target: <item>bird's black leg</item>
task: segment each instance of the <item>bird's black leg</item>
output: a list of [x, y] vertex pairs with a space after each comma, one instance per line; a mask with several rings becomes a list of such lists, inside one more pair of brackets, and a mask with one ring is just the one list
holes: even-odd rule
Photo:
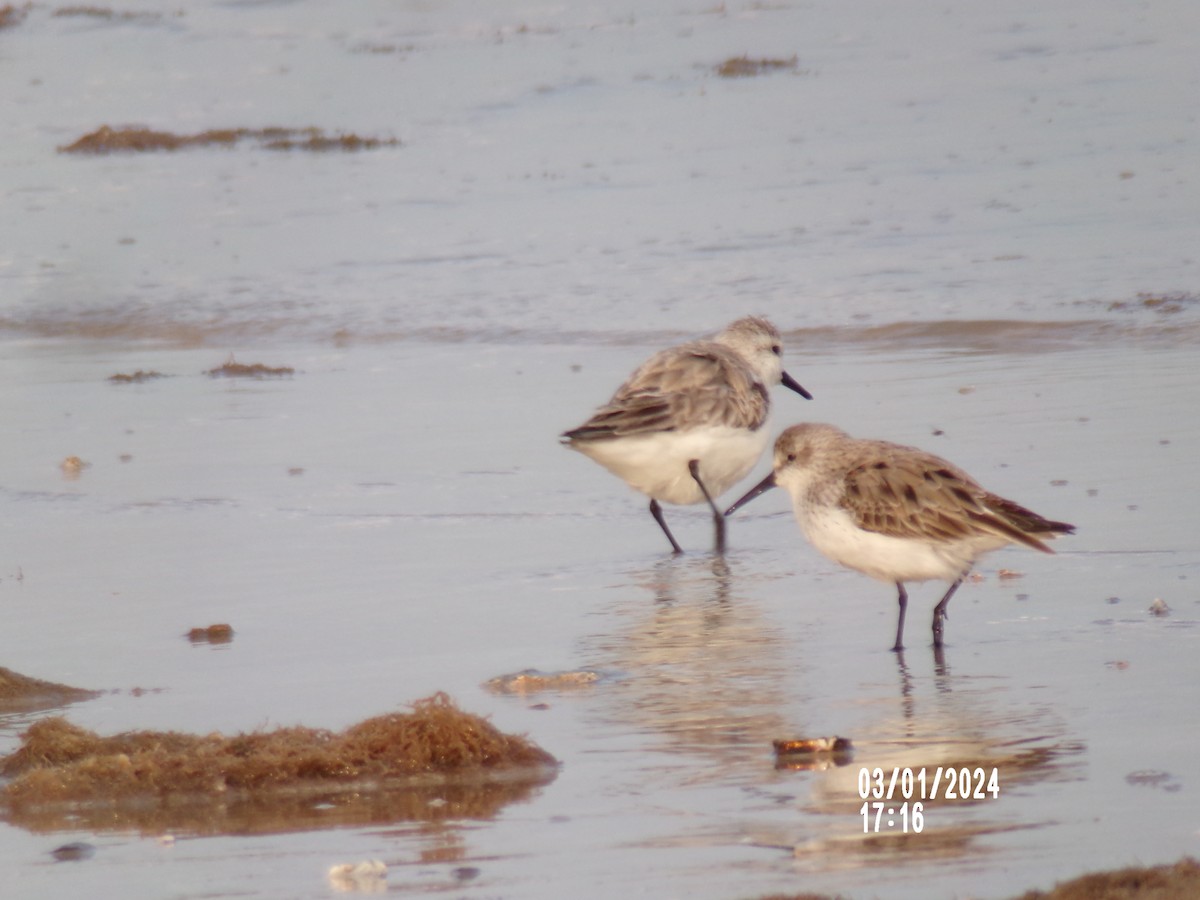
[[933, 634], [933, 642], [935, 647], [941, 647], [943, 642], [944, 620], [948, 618], [946, 610], [949, 601], [965, 577], [965, 574], [954, 582], [934, 609], [932, 626]]
[[902, 641], [907, 603], [907, 595], [903, 583], [895, 582], [898, 589], [898, 598], [899, 612], [895, 643], [892, 649], [895, 652], [900, 653], [904, 650]]
[[714, 550], [718, 553], [725, 553], [725, 520], [699, 475], [699, 460], [690, 460], [688, 464], [689, 471], [696, 482], [712, 511], [715, 531]]
[[660, 506], [656, 500], [651, 499], [649, 506], [649, 510], [657, 522], [672, 545], [674, 554], [682, 554], [683, 550], [673, 536], [666, 523]]

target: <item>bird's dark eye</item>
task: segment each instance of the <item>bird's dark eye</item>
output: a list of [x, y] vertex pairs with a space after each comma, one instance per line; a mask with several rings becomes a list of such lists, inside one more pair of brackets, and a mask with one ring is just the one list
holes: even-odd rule
[[788, 462], [794, 462], [796, 459], [796, 453], [789, 453], [786, 458]]
[[774, 355], [779, 356], [781, 355], [781, 345], [777, 344], [773, 344], [771, 347], [771, 350]]

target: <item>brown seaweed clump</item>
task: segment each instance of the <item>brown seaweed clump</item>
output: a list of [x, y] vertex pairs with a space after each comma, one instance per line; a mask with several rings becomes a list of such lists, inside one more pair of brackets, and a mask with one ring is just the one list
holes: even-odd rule
[[242, 128], [230, 129], [212, 129], [192, 135], [182, 135], [137, 127], [112, 127], [105, 125], [92, 132], [84, 135], [72, 143], [58, 148], [60, 152], [97, 155], [124, 152], [174, 151], [191, 147], [228, 146], [248, 141], [270, 150], [357, 151], [399, 145], [399, 141], [393, 138], [362, 137], [356, 134], [327, 134], [317, 127], [297, 128], [272, 127], [257, 129]]
[[794, 56], [787, 59], [751, 59], [746, 55], [738, 57], [732, 57], [719, 64], [716, 68], [717, 75], [724, 78], [751, 77], [760, 75], [770, 72], [788, 70], [796, 70], [798, 63], [798, 58]]
[[152, 12], [146, 12], [118, 11], [105, 7], [85, 5], [59, 7], [52, 13], [52, 17], [66, 17], [85, 18], [105, 20], [121, 20], [125, 21], [138, 20], [156, 20], [162, 17], [162, 13]]
[[221, 644], [230, 643], [234, 636], [234, 629], [228, 623], [218, 623], [205, 627], [195, 627], [189, 630], [185, 635], [192, 644], [206, 643], [211, 644]]
[[1185, 292], [1157, 293], [1139, 292], [1133, 301], [1116, 301], [1109, 304], [1109, 310], [1134, 310], [1141, 309], [1150, 310], [1160, 314], [1167, 315], [1178, 313], [1196, 307], [1200, 302], [1200, 294]]
[[1113, 871], [1087, 874], [1067, 882], [1058, 883], [1050, 892], [1035, 890], [1027, 892], [1015, 900], [1186, 900], [1200, 896], [1200, 864], [1189, 856], [1173, 864], [1154, 867], [1131, 867]]
[[103, 737], [56, 717], [35, 723], [22, 736], [22, 746], [0, 761], [0, 775], [14, 778], [0, 793], [0, 803], [13, 807], [67, 803], [110, 804], [180, 801], [243, 795], [352, 788], [359, 791], [459, 777], [496, 777], [498, 773], [554, 767], [556, 759], [524, 737], [504, 734], [482, 718], [459, 710], [444, 693], [415, 702], [412, 711], [370, 718], [342, 732], [296, 727], [231, 736], [139, 731]]
[[31, 8], [32, 3], [27, 3], [17, 8], [10, 4], [6, 4], [0, 7], [0, 30], [17, 26], [24, 20]]
[[0, 667], [0, 711], [6, 712], [50, 708], [96, 696], [98, 692], [85, 690], [61, 684], [28, 677], [4, 667]]
[[249, 364], [238, 363], [231, 354], [226, 362], [219, 366], [204, 372], [211, 377], [243, 377], [260, 379], [270, 377], [290, 376], [294, 374], [294, 369], [290, 367], [269, 367], [261, 363]]
[[110, 376], [107, 380], [115, 384], [119, 384], [142, 383], [148, 381], [166, 377], [163, 374], [153, 370], [139, 370], [132, 373], [116, 373]]
[[[1173, 864], [1154, 867], [1132, 867], [1111, 871], [1087, 874], [1057, 885], [1050, 891], [1031, 890], [1012, 900], [1192, 900], [1200, 895], [1200, 864], [1189, 856]], [[834, 896], [814, 893], [776, 894], [764, 896], [758, 900], [847, 900], [841, 895]]]

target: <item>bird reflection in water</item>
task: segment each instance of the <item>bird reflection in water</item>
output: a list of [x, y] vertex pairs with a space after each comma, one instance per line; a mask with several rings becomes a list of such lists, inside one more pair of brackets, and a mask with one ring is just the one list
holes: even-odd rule
[[794, 707], [797, 685], [790, 646], [774, 623], [764, 617], [747, 586], [753, 583], [753, 572], [719, 554], [703, 556], [665, 557], [648, 567], [631, 572], [628, 582], [616, 587], [623, 596], [612, 609], [618, 625], [591, 639], [590, 664], [622, 673], [602, 714], [621, 730], [656, 734], [668, 748], [715, 758], [720, 766], [690, 766], [690, 778], [725, 778], [731, 766], [762, 758], [784, 729], [784, 709]]

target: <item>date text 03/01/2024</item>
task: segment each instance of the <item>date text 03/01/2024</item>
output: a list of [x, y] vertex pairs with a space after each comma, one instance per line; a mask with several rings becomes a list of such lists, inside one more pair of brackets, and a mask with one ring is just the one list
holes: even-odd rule
[[[938, 767], [931, 777], [925, 768], [893, 768], [889, 777], [879, 767], [872, 769], [860, 768], [858, 779], [859, 794], [864, 801], [858, 812], [863, 816], [864, 833], [876, 833], [897, 828], [904, 833], [920, 833], [924, 827], [924, 800], [971, 800], [998, 799], [1000, 790], [998, 769]], [[886, 805], [894, 798], [902, 801], [896, 806]]]

